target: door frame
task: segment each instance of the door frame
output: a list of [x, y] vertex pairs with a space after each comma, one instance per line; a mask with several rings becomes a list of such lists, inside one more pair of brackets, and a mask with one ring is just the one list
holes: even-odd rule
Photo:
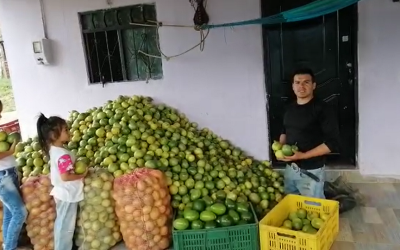
[[[359, 66], [358, 57], [358, 5], [357, 3], [352, 6], [354, 15], [353, 18], [353, 24], [351, 32], [352, 38], [355, 42], [352, 42], [353, 46], [353, 58], [354, 68], [353, 66], [354, 75], [353, 79], [354, 83], [355, 125], [354, 130], [355, 128], [355, 165], [347, 165], [343, 166], [339, 165], [335, 165], [335, 169], [359, 169], [358, 161], [359, 153], [359, 92], [358, 75], [359, 71], [358, 64]], [[269, 143], [269, 149], [273, 139], [271, 133], [271, 116], [269, 111], [270, 107], [270, 95], [272, 88], [271, 69], [271, 65], [268, 46], [269, 42], [266, 33], [266, 29], [262, 28], [263, 59], [264, 63], [264, 80], [266, 95], [267, 126]], [[268, 6], [265, 0], [261, 0], [261, 14], [263, 18], [267, 16], [265, 11]], [[269, 159], [272, 160], [273, 156], [271, 150], [268, 151]]]

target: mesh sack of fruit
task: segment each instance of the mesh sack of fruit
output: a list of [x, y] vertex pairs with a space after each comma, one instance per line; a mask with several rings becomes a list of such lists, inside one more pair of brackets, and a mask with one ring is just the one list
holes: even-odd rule
[[122, 239], [120, 231], [117, 217], [114, 210], [114, 200], [112, 199], [113, 175], [103, 169], [92, 169], [88, 174], [84, 181], [84, 200], [79, 203], [79, 208], [78, 217], [75, 234], [75, 242], [79, 249], [86, 250], [106, 250], [110, 249]]
[[49, 176], [42, 175], [38, 177], [31, 177], [27, 179], [25, 183], [21, 186], [22, 196], [25, 203], [28, 214], [26, 222], [26, 228], [28, 236], [30, 239], [33, 246], [34, 250], [54, 250], [53, 244], [54, 246], [53, 237], [54, 223], [56, 216], [56, 212], [54, 199], [50, 194], [52, 187]]
[[163, 250], [168, 248], [170, 243], [170, 233], [172, 214], [172, 209], [170, 205], [170, 196], [164, 175], [160, 171], [151, 169], [140, 168], [129, 174], [118, 177], [114, 180], [113, 197], [116, 201], [115, 210], [119, 220], [120, 228], [125, 244], [129, 250]]

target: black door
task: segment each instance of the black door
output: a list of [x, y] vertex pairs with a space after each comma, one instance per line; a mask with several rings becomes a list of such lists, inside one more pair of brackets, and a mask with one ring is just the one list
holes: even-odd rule
[[[269, 127], [271, 142], [279, 138], [282, 126], [282, 119], [285, 105], [294, 99], [294, 94], [291, 87], [291, 74], [298, 67], [309, 67], [315, 72], [317, 85], [316, 96], [324, 100], [335, 107], [339, 119], [342, 146], [340, 153], [332, 154], [328, 156], [328, 164], [355, 165], [356, 145], [356, 89], [355, 85], [356, 53], [356, 30], [357, 10], [356, 6], [351, 6], [337, 12], [314, 19], [298, 22], [273, 25], [263, 27], [266, 82], [267, 86]], [[263, 16], [268, 16], [312, 2], [314, 0], [262, 0]]]

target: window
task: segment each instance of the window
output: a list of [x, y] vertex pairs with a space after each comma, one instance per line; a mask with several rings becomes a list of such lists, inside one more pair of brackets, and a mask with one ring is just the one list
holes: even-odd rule
[[86, 62], [90, 83], [108, 83], [126, 81], [139, 81], [153, 79], [161, 79], [163, 75], [162, 68], [162, 60], [158, 58], [147, 56], [139, 52], [142, 51], [150, 55], [160, 56], [158, 40], [157, 28], [148, 26], [133, 25], [129, 23], [135, 23], [155, 25], [156, 17], [155, 4], [144, 4], [125, 7], [80, 13], [80, 20], [85, 49]]

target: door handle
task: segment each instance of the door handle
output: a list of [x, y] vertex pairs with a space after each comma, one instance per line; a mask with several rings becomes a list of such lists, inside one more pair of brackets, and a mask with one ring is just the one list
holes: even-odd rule
[[348, 83], [349, 85], [353, 85], [354, 80], [353, 77], [353, 64], [349, 62], [346, 62], [347, 73], [347, 77]]

